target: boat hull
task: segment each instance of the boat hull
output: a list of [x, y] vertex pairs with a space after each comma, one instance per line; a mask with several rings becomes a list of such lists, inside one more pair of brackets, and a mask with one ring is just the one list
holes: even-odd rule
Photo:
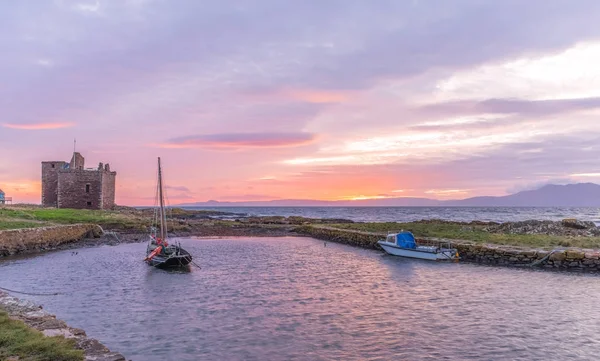
[[169, 268], [173, 268], [186, 267], [192, 262], [192, 258], [191, 254], [182, 248], [179, 248], [178, 254], [168, 255], [155, 255], [152, 259], [146, 260], [147, 264], [154, 267], [164, 269]]
[[383, 241], [379, 241], [378, 243], [386, 253], [396, 256], [428, 260], [441, 261], [453, 260], [457, 259], [456, 255], [457, 253], [455, 249], [445, 249], [443, 248], [439, 249], [432, 247], [425, 247], [419, 246], [415, 249], [402, 248], [392, 243]]

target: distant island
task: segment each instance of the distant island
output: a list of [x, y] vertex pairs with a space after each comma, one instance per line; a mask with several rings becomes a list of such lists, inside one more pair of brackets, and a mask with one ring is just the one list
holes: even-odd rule
[[230, 202], [212, 201], [180, 204], [177, 206], [186, 207], [297, 207], [316, 206], [325, 207], [329, 206], [346, 207], [354, 207], [361, 206], [370, 207], [379, 206], [392, 207], [396, 206], [401, 207], [451, 207], [455, 206], [472, 207], [600, 207], [600, 185], [592, 183], [579, 183], [564, 185], [546, 185], [538, 189], [525, 191], [505, 196], [487, 196], [475, 197], [459, 200], [438, 200], [423, 198], [405, 197], [359, 200], [328, 201], [293, 199], [288, 199], [264, 201], [250, 201]]

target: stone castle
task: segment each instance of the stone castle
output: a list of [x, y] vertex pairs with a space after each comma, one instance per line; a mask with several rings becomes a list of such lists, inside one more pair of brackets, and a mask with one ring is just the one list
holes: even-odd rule
[[79, 152], [74, 152], [70, 163], [63, 161], [42, 161], [42, 206], [47, 207], [84, 209], [112, 209], [115, 205], [115, 184], [116, 172], [111, 171], [109, 164], [104, 165], [100, 162], [98, 168], [84, 168], [84, 158]]

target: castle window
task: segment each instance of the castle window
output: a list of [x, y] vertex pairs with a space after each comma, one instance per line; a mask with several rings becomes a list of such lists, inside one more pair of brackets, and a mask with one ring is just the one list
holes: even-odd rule
[[90, 192], [90, 184], [86, 184], [85, 188], [85, 192], [88, 193]]
[[89, 201], [87, 203], [88, 206], [91, 206], [92, 203]]
[[55, 164], [53, 162], [51, 165], [52, 168], [55, 168]]

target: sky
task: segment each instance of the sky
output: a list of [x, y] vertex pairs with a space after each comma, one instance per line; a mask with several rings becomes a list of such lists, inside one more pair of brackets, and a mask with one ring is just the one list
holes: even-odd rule
[[16, 202], [41, 203], [41, 161], [70, 160], [74, 146], [85, 157], [87, 168], [108, 162], [117, 175], [116, 202], [122, 205], [153, 205], [157, 157], [161, 156], [170, 204], [212, 200], [233, 201], [284, 199], [340, 200], [397, 197], [456, 199], [482, 195], [504, 195], [549, 183], [600, 182], [600, 2], [595, 0], [451, 0], [259, 0], [33, 0], [0, 2], [0, 188]]

